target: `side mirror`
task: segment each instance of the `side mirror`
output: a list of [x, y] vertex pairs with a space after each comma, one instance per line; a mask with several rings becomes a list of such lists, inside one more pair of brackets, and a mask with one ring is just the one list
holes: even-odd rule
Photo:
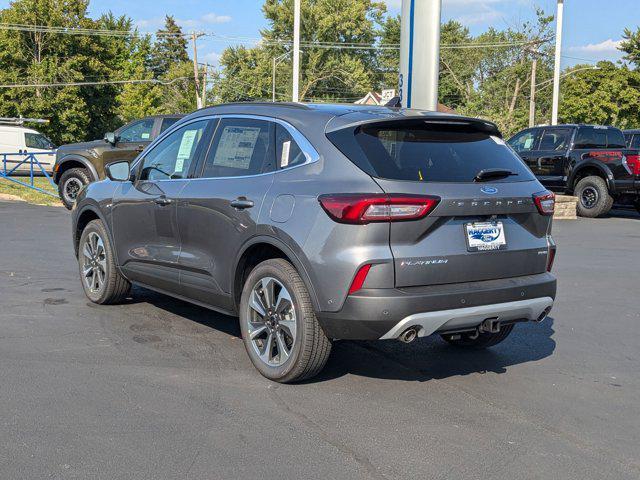
[[106, 175], [111, 181], [122, 182], [129, 181], [131, 176], [130, 167], [129, 163], [126, 161], [121, 161], [108, 164], [105, 168]]
[[109, 143], [114, 146], [115, 146], [118, 140], [118, 137], [115, 133], [111, 132], [107, 132], [104, 138], [105, 142]]

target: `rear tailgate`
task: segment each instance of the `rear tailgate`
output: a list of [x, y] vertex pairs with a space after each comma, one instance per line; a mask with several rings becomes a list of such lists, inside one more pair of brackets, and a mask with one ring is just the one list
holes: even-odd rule
[[[376, 179], [385, 192], [437, 195], [441, 198], [440, 203], [430, 215], [418, 221], [390, 223], [390, 243], [395, 262], [396, 286], [401, 287], [477, 281], [544, 273], [547, 266], [549, 217], [540, 215], [534, 203], [532, 195], [542, 190], [537, 182], [488, 184], [428, 184], [416, 182], [401, 182]], [[469, 246], [467, 225], [472, 224], [478, 225], [486, 222], [501, 228], [506, 244], [497, 250], [480, 250]], [[483, 189], [495, 193], [483, 193]]]

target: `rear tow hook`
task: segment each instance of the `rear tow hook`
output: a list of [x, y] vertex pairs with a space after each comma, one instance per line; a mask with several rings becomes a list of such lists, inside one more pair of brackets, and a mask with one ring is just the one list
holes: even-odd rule
[[501, 328], [501, 324], [498, 318], [494, 317], [495, 318], [490, 318], [486, 319], [482, 322], [478, 328], [478, 332], [495, 333], [499, 333]]

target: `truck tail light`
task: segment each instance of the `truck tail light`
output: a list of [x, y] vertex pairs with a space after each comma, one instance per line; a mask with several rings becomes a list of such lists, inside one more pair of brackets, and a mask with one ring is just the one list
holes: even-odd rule
[[415, 220], [425, 217], [435, 208], [440, 201], [440, 197], [430, 196], [395, 194], [331, 194], [319, 196], [319, 201], [322, 207], [332, 219], [339, 223], [354, 224], [365, 224], [373, 222], [389, 222]]
[[640, 155], [627, 155], [623, 157], [623, 164], [629, 173], [636, 176], [640, 175]]
[[538, 210], [541, 215], [550, 216], [554, 215], [555, 207], [555, 194], [549, 191], [543, 191], [533, 195], [534, 202]]

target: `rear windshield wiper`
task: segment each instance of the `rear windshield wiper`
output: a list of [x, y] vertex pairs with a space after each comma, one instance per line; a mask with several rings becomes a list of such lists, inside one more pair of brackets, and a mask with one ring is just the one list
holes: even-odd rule
[[505, 178], [511, 176], [517, 176], [518, 174], [509, 170], [505, 169], [497, 168], [487, 169], [480, 170], [474, 178], [474, 182], [481, 182], [490, 180], [495, 179]]

